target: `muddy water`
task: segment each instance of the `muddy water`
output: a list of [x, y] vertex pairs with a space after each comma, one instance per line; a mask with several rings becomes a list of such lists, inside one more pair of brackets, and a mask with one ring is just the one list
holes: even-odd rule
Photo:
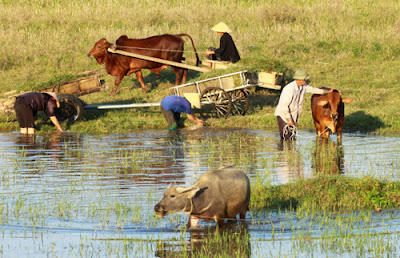
[[[153, 208], [169, 184], [190, 185], [205, 171], [227, 165], [235, 165], [243, 169], [252, 181], [261, 178], [273, 184], [283, 184], [297, 178], [305, 178], [327, 171], [357, 177], [366, 175], [395, 180], [400, 180], [400, 139], [393, 137], [378, 137], [359, 134], [343, 134], [343, 144], [338, 145], [335, 138], [325, 143], [317, 142], [313, 133], [302, 131], [295, 143], [280, 142], [276, 132], [257, 131], [240, 129], [224, 130], [203, 129], [196, 131], [148, 131], [129, 134], [95, 135], [68, 133], [22, 137], [17, 133], [0, 134], [0, 224], [1, 228], [0, 251], [4, 256], [119, 256], [144, 257], [182, 255], [191, 250], [214, 249], [213, 244], [206, 240], [214, 234], [215, 227], [213, 223], [202, 223], [200, 229], [188, 231], [184, 229], [187, 218], [186, 214], [177, 214], [158, 220], [154, 215]], [[344, 230], [349, 236], [336, 228], [336, 222], [351, 217], [358, 218], [358, 213], [328, 215], [329, 219], [317, 217], [300, 217], [290, 212], [268, 211], [248, 214], [244, 225], [233, 223], [222, 229], [229, 235], [236, 235], [235, 240], [228, 239], [223, 241], [232, 255], [259, 257], [287, 255], [291, 256], [317, 254], [328, 256], [340, 254], [350, 256], [373, 252], [375, 246], [388, 245], [386, 253], [396, 253], [399, 248], [396, 233], [400, 224], [400, 215], [397, 209], [376, 214], [352, 222], [351, 227]], [[369, 246], [360, 245], [367, 234]]]

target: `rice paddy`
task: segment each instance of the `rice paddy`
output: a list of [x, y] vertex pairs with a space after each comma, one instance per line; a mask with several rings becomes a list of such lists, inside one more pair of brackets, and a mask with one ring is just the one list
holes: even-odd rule
[[325, 145], [318, 143], [311, 132], [301, 131], [298, 140], [292, 143], [280, 142], [277, 133], [258, 130], [232, 129], [205, 129], [195, 131], [146, 131], [127, 134], [99, 135], [70, 133], [38, 134], [33, 137], [22, 137], [17, 133], [0, 133], [0, 253], [4, 256], [53, 256], [172, 257], [209, 257], [215, 255], [220, 257], [343, 256], [393, 256], [400, 251], [399, 237], [400, 213], [398, 209], [368, 210], [344, 210], [332, 211], [277, 209], [258, 209], [252, 206], [243, 223], [230, 222], [217, 230], [214, 223], [202, 223], [198, 229], [186, 230], [187, 215], [179, 213], [160, 219], [156, 218], [153, 209], [170, 183], [185, 186], [192, 184], [205, 171], [227, 165], [236, 165], [248, 174], [254, 187], [258, 184], [271, 185], [282, 185], [296, 180], [313, 178], [318, 174], [333, 172], [344, 177], [360, 178], [368, 176], [381, 180], [398, 180], [400, 175], [400, 142], [398, 138], [357, 134], [344, 134], [342, 146], [337, 146], [334, 138]]

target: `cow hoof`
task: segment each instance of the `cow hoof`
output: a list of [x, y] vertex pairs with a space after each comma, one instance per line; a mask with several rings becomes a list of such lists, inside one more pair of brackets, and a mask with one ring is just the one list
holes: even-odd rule
[[147, 89], [146, 88], [142, 88], [143, 93], [147, 93]]

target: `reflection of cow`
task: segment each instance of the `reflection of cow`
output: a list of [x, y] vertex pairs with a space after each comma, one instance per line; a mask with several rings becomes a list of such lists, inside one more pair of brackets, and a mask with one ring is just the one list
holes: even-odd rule
[[215, 220], [218, 226], [222, 226], [225, 219], [234, 219], [240, 212], [240, 219], [244, 219], [249, 206], [250, 198], [250, 183], [246, 174], [240, 169], [233, 167], [226, 167], [209, 171], [199, 177], [195, 184], [189, 187], [169, 187], [165, 193], [163, 198], [159, 203], [155, 205], [154, 209], [158, 217], [162, 217], [180, 211], [184, 211], [190, 213], [188, 228], [195, 227], [200, 219], [208, 222]]
[[344, 104], [350, 103], [353, 100], [349, 98], [342, 98], [340, 94], [336, 89], [332, 92], [324, 95], [314, 94], [311, 99], [312, 114], [314, 121], [316, 129], [316, 133], [323, 138], [328, 138], [330, 133], [329, 130], [333, 133], [337, 133], [337, 138], [339, 142], [341, 139], [343, 126], [344, 116]]
[[322, 138], [316, 140], [312, 155], [313, 156], [312, 163], [316, 173], [329, 174], [336, 174], [340, 173], [340, 174], [344, 173], [344, 153], [343, 146], [340, 145], [336, 146], [336, 144], [328, 138]]
[[[169, 65], [126, 56], [108, 52], [107, 49], [113, 46], [104, 37], [97, 42], [88, 54], [89, 57], [94, 57], [99, 64], [105, 64], [105, 67], [108, 74], [116, 77], [115, 86], [111, 93], [111, 95], [115, 94], [123, 77], [135, 73], [143, 91], [146, 92], [143, 76], [141, 70], [144, 69], [148, 69], [159, 75], [162, 70], [166, 69]], [[187, 36], [191, 41], [193, 47], [196, 54], [197, 62], [200, 62], [192, 39], [188, 34], [181, 34], [175, 35], [166, 34], [142, 39], [130, 39], [125, 35], [119, 37], [116, 42], [116, 49], [143, 55], [181, 63], [184, 47], [183, 36]], [[175, 86], [186, 83], [187, 69], [171, 66], [176, 76]]]

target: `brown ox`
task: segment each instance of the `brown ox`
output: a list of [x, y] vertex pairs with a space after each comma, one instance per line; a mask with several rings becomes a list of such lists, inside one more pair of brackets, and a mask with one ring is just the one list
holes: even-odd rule
[[[162, 59], [177, 62], [181, 62], [184, 48], [183, 36], [187, 36], [191, 41], [195, 54], [196, 52], [197, 64], [199, 60], [192, 38], [186, 34], [171, 35], [167, 34], [142, 39], [130, 39], [125, 35], [119, 37], [116, 42], [116, 46], [114, 46], [104, 38], [99, 40], [88, 54], [88, 57], [94, 57], [99, 64], [105, 64], [105, 67], [108, 74], [116, 77], [115, 86], [111, 93], [111, 96], [115, 94], [123, 77], [135, 73], [143, 91], [146, 92], [146, 88], [141, 70], [144, 69], [148, 69], [159, 75], [162, 70], [166, 69], [169, 65], [126, 56], [108, 52], [107, 49], [111, 47], [116, 49]], [[174, 71], [176, 78], [175, 86], [186, 83], [187, 69], [172, 66], [172, 70]]]
[[332, 92], [327, 94], [322, 95], [316, 94], [312, 95], [311, 102], [312, 114], [314, 122], [316, 129], [316, 133], [323, 138], [328, 138], [330, 133], [337, 133], [337, 137], [338, 141], [341, 141], [344, 117], [344, 104], [350, 103], [353, 100], [349, 98], [342, 98], [340, 93], [336, 89]]

